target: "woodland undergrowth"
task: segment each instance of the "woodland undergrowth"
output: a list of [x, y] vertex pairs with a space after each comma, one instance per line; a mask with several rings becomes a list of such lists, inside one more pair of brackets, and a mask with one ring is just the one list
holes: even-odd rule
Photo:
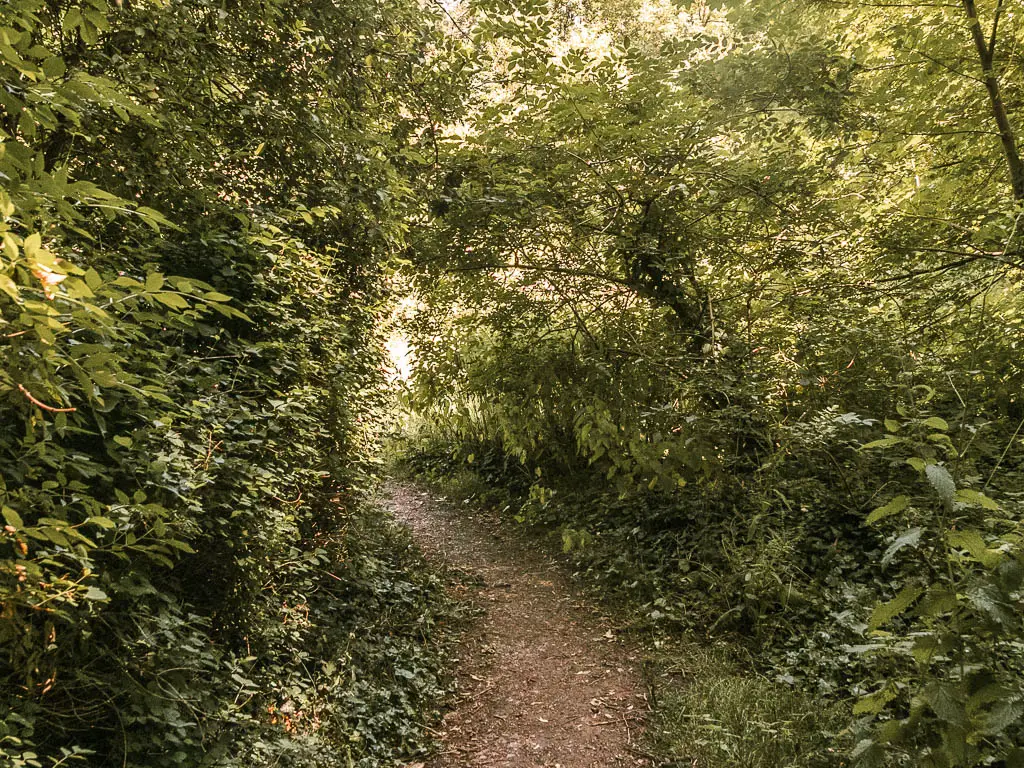
[[[480, 0], [452, 15], [453, 35], [475, 55], [464, 117], [441, 133], [431, 213], [394, 283], [405, 295], [390, 326], [407, 350], [398, 367], [409, 465], [443, 477], [473, 473], [510, 521], [552, 532], [584, 581], [625, 606], [653, 646], [682, 636], [708, 645], [709, 675], [693, 677], [660, 700], [651, 737], [666, 758], [687, 765], [1024, 766], [1024, 541], [1024, 387], [1021, 235], [1024, 169], [1019, 151], [1022, 21], [1017, 8], [1000, 0], [943, 4], [594, 2], [579, 4]], [[668, 652], [664, 669], [684, 672]]]
[[667, 760], [686, 765], [1024, 766], [1024, 399], [1023, 161], [1019, 151], [1024, 16], [1006, 0], [871, 5], [749, 0], [471, 0], [431, 4], [405, 0], [0, 0], [0, 759], [12, 766], [391, 766], [423, 754], [448, 678], [443, 659], [449, 611], [438, 582], [367, 500], [381, 472], [384, 433], [402, 430], [408, 465], [438, 478], [471, 475], [512, 524], [550, 532], [583, 580], [622, 606], [653, 649], [651, 680], [663, 680], [650, 742]]
[[413, 3], [58, 1], [12, 0], [0, 4], [0, 452], [0, 765], [16, 768], [66, 766], [379, 766], [405, 763], [429, 747], [427, 731], [448, 686], [441, 627], [448, 614], [440, 584], [367, 498], [378, 473], [373, 445], [386, 402], [376, 321], [386, 300], [385, 265], [402, 246], [411, 196], [405, 151], [416, 125], [397, 116], [415, 80], [432, 22]]

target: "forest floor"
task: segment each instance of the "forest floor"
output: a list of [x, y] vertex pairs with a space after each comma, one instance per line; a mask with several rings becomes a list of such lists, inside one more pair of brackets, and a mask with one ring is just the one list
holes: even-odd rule
[[449, 589], [457, 599], [470, 601], [480, 612], [460, 637], [456, 670], [459, 693], [438, 728], [442, 749], [424, 765], [428, 768], [604, 768], [651, 765], [638, 746], [648, 702], [639, 676], [639, 654], [618, 636], [612, 623], [573, 591], [564, 570], [535, 544], [519, 539], [493, 512], [443, 499], [417, 485], [395, 482], [388, 488], [387, 505], [399, 521], [408, 526], [429, 561], [450, 573]]

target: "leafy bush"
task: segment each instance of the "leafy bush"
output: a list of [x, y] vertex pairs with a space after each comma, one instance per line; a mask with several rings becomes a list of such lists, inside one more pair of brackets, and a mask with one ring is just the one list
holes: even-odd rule
[[[414, 4], [138, 2], [11, 0], [0, 23], [0, 181], [0, 354], [0, 502], [5, 526], [0, 543], [0, 752], [11, 765], [48, 766], [78, 761], [94, 765], [378, 765], [421, 751], [442, 685], [435, 631], [440, 604], [435, 582], [406, 553], [408, 543], [377, 521], [363, 494], [372, 482], [373, 413], [383, 403], [374, 323], [385, 291], [381, 267], [401, 245], [410, 160], [399, 156], [415, 126], [397, 130], [397, 106], [370, 115], [359, 108], [370, 97], [396, 105], [406, 96], [428, 20]], [[371, 49], [391, 64], [370, 65]]]
[[[899, 408], [900, 418], [886, 419], [887, 435], [863, 446], [881, 452], [906, 468], [893, 496], [867, 516], [866, 522], [890, 530], [881, 562], [894, 570], [893, 596], [876, 606], [868, 622], [869, 642], [858, 649], [863, 653], [891, 658], [898, 664], [853, 709], [873, 726], [854, 752], [862, 765], [880, 765], [888, 753], [902, 756], [906, 765], [967, 766], [995, 758], [1010, 766], [1024, 762], [1024, 753], [1019, 746], [1024, 730], [1024, 690], [1021, 686], [1022, 658], [1024, 558], [1022, 548], [1021, 509], [1016, 495], [999, 504], [977, 488], [983, 480], [970, 446], [979, 428], [964, 424], [956, 431], [968, 441], [958, 449], [951, 438], [949, 422], [925, 411], [931, 392], [909, 407]], [[994, 468], [983, 488], [993, 481]]]

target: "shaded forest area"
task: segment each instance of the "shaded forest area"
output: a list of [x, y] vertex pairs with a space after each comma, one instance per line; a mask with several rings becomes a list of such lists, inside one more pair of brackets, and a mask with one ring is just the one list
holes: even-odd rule
[[557, 539], [582, 582], [616, 606], [652, 655], [649, 748], [665, 766], [1024, 766], [1024, 406], [1022, 357], [1024, 169], [1018, 145], [1024, 94], [1024, 9], [1017, 0], [910, 3], [624, 0], [480, 0], [422, 5], [412, 0], [0, 0], [0, 345], [0, 507], [0, 758], [9, 766], [398, 766], [426, 751], [450, 681], [445, 650], [455, 610], [407, 540], [367, 499], [388, 458], [503, 511], [508, 522]]
[[432, 631], [442, 604], [434, 580], [361, 500], [374, 472], [370, 414], [382, 403], [375, 319], [385, 295], [383, 271], [402, 242], [413, 197], [403, 156], [413, 124], [400, 118], [403, 104], [415, 102], [429, 20], [413, 5], [401, 2], [3, 2], [0, 6], [3, 251], [1, 266], [0, 497], [4, 519], [0, 637], [0, 764], [15, 766], [325, 766], [377, 765], [426, 743], [422, 725], [435, 715], [443, 683]]

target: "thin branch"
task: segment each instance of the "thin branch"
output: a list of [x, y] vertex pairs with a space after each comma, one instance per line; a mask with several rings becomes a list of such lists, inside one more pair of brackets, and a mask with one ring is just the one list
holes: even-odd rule
[[993, 24], [988, 46], [988, 54], [990, 58], [994, 60], [994, 56], [997, 39], [997, 32], [1003, 6], [1003, 0], [997, 0], [997, 4], [994, 13]]
[[1024, 166], [1017, 147], [1015, 134], [1008, 115], [994, 68], [994, 62], [992, 54], [995, 44], [994, 36], [990, 46], [986, 41], [974, 0], [963, 0], [963, 8], [968, 20], [971, 35], [982, 67], [983, 79], [988, 94], [992, 114], [998, 127], [1005, 157], [1009, 172], [1013, 196], [1017, 203], [1024, 203]]
[[17, 387], [28, 400], [38, 407], [46, 411], [54, 413], [67, 413], [74, 412], [78, 409], [74, 407], [64, 408], [54, 407], [46, 404], [39, 400], [28, 391], [20, 382]]

